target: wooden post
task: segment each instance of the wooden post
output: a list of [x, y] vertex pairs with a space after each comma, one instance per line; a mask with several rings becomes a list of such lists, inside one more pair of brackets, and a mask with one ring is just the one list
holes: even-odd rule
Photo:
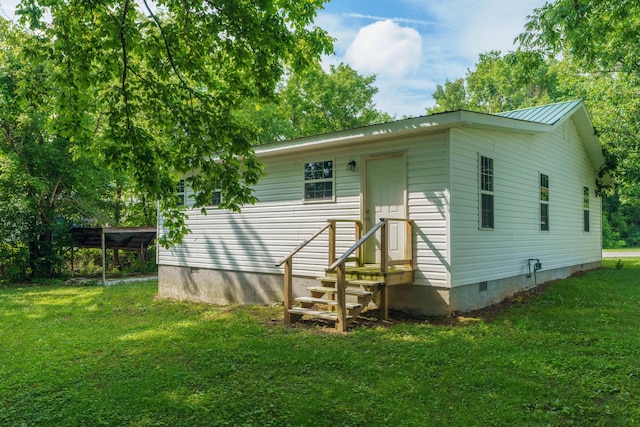
[[140, 271], [141, 273], [144, 272], [145, 258], [146, 258], [145, 254], [144, 245], [144, 239], [143, 235], [141, 235], [140, 254], [139, 253], [140, 261]]
[[106, 285], [106, 241], [105, 236], [104, 229], [102, 229], [101, 239], [102, 253], [102, 279], [103, 285]]
[[383, 320], [388, 320], [388, 306], [389, 308], [388, 299], [389, 301], [388, 294], [388, 287], [384, 283], [380, 288], [379, 298], [378, 303], [378, 307], [380, 315]]
[[387, 273], [388, 246], [388, 228], [389, 220], [384, 219], [384, 224], [382, 225], [380, 238], [381, 242], [380, 264], [381, 272], [383, 273]]
[[[71, 276], [73, 279], [74, 275], [75, 266], [74, 263], [75, 262], [74, 255], [74, 247], [72, 244], [71, 249]], [[0, 271], [1, 273], [1, 268]]]
[[405, 259], [410, 260], [410, 268], [414, 269], [414, 264], [413, 259], [414, 261], [413, 250], [413, 221], [409, 219], [406, 223], [406, 231], [405, 254]]
[[336, 221], [329, 220], [330, 225], [329, 230], [329, 238], [328, 261], [328, 266], [334, 263], [336, 259]]
[[[362, 225], [360, 221], [356, 221], [355, 224], [355, 242], [358, 242], [362, 236]], [[362, 247], [360, 246], [357, 250], [357, 263], [360, 267], [364, 265], [364, 263]]]
[[346, 283], [345, 266], [343, 262], [336, 268], [337, 274], [337, 280], [336, 284], [337, 288], [337, 317], [336, 328], [338, 332], [347, 332], [347, 325], [346, 298]]
[[288, 258], [285, 263], [284, 268], [284, 323], [289, 324], [294, 323], [290, 312], [289, 314], [289, 309], [292, 308], [293, 301], [292, 278], [293, 274], [292, 269], [292, 258]]

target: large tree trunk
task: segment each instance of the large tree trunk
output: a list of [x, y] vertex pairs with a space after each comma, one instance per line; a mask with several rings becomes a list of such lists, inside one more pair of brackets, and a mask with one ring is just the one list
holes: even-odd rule
[[[122, 213], [122, 183], [118, 180], [116, 183], [116, 189], [114, 209], [114, 218], [115, 226], [120, 226], [121, 219]], [[119, 264], [120, 262], [119, 257], [119, 253], [118, 249], [113, 249], [112, 262], [114, 270], [115, 269], [119, 268]]]
[[29, 264], [31, 271], [30, 277], [42, 277], [49, 278], [53, 276], [54, 271], [54, 254], [52, 248], [52, 234], [50, 230], [47, 231], [36, 236], [34, 238], [29, 244], [30, 255], [29, 260]]

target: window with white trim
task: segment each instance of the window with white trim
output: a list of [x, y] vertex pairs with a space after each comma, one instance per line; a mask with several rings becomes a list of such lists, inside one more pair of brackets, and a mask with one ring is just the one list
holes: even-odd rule
[[548, 175], [540, 174], [540, 231], [549, 231], [549, 179]]
[[480, 164], [479, 170], [480, 174], [479, 184], [480, 212], [480, 229], [494, 229], [494, 172], [493, 159], [482, 156], [481, 155], [479, 160]]
[[590, 232], [590, 226], [589, 209], [590, 195], [588, 187], [583, 187], [583, 232]]
[[334, 199], [334, 161], [327, 161], [304, 163], [304, 201], [330, 201]]
[[185, 181], [186, 180], [182, 179], [177, 183], [177, 205], [180, 206], [184, 206], [185, 204]]
[[218, 206], [220, 205], [222, 200], [221, 197], [221, 192], [220, 190], [216, 190], [212, 195], [211, 202], [211, 206]]

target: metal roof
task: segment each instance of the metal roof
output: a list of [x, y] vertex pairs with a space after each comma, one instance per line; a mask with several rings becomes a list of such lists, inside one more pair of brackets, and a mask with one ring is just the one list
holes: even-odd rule
[[498, 113], [497, 115], [504, 117], [550, 125], [554, 125], [556, 123], [575, 108], [583, 102], [580, 100], [574, 100], [576, 101], [562, 102], [548, 105]]
[[111, 228], [107, 227], [87, 228], [75, 227], [71, 229], [71, 234], [74, 241], [74, 246], [85, 248], [102, 248], [102, 235], [104, 234], [106, 248], [137, 251], [142, 249], [146, 249], [155, 240], [157, 231], [156, 227], [129, 227]]

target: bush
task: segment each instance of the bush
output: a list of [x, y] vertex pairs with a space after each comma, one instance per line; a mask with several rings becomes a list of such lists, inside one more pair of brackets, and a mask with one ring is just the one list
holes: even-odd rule
[[609, 221], [606, 215], [603, 215], [602, 218], [602, 240], [603, 248], [610, 249], [614, 249], [626, 247], [627, 245], [626, 241], [621, 238], [621, 234], [617, 231], [613, 230]]
[[10, 244], [5, 242], [0, 244], [0, 279], [11, 281], [22, 281], [29, 277], [31, 273], [29, 266], [29, 252], [27, 247], [22, 244]]

